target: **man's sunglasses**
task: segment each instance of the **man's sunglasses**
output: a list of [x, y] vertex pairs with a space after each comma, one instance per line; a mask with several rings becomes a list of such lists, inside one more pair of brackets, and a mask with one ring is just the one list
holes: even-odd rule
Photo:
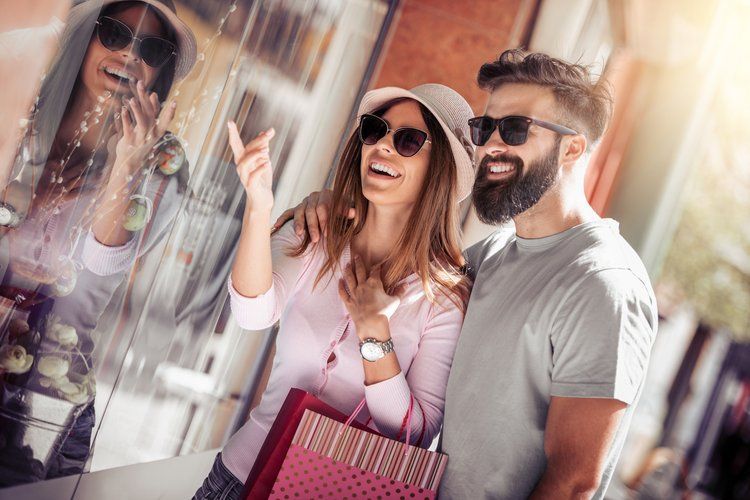
[[510, 146], [516, 146], [524, 144], [527, 141], [529, 129], [532, 124], [554, 131], [562, 135], [576, 135], [579, 133], [574, 130], [564, 126], [523, 116], [508, 116], [498, 119], [487, 116], [482, 116], [471, 118], [468, 122], [470, 129], [471, 141], [478, 146], [484, 146], [497, 127], [499, 131], [500, 136], [504, 143]]
[[[418, 153], [419, 151], [426, 142], [431, 142], [428, 138], [428, 134], [421, 130], [409, 127], [404, 127], [393, 131], [393, 145], [398, 154], [405, 157], [411, 157]], [[391, 130], [388, 123], [380, 117], [370, 114], [363, 114], [360, 119], [358, 134], [361, 142], [367, 145], [373, 145], [388, 134]]]
[[164, 65], [176, 53], [176, 46], [170, 41], [156, 36], [136, 37], [129, 26], [118, 20], [103, 15], [96, 21], [96, 30], [98, 38], [102, 45], [109, 50], [114, 51], [120, 50], [134, 43], [133, 50], [149, 67], [158, 68]]

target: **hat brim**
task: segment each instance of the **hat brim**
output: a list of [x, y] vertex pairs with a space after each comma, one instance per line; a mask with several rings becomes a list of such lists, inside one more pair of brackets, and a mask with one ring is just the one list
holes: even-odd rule
[[471, 193], [475, 177], [472, 160], [464, 144], [456, 137], [455, 133], [440, 117], [439, 113], [434, 109], [432, 104], [406, 89], [395, 87], [385, 87], [367, 92], [360, 103], [357, 116], [375, 111], [388, 103], [397, 99], [405, 98], [412, 99], [425, 106], [439, 123], [448, 139], [457, 167], [457, 182], [456, 195], [459, 202], [467, 198]]
[[[185, 77], [196, 63], [197, 45], [195, 37], [189, 26], [180, 19], [175, 12], [158, 0], [137, 0], [156, 9], [173, 28], [177, 38], [178, 53], [175, 68], [175, 78], [179, 80]], [[105, 7], [115, 3], [120, 3], [128, 0], [88, 0], [76, 5], [71, 8], [66, 23], [70, 29], [77, 30], [84, 21]]]

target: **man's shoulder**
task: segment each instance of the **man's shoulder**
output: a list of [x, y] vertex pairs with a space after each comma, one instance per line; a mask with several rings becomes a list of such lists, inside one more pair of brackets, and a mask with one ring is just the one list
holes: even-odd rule
[[515, 230], [513, 225], [501, 227], [485, 238], [477, 242], [464, 251], [469, 267], [475, 269], [480, 267], [483, 261], [502, 252], [502, 250], [515, 238]]
[[598, 224], [592, 224], [585, 228], [570, 242], [569, 257], [561, 281], [569, 291], [569, 296], [582, 295], [589, 297], [600, 294], [607, 297], [623, 296], [636, 297], [644, 303], [655, 303], [653, 288], [647, 271], [638, 254], [619, 232], [619, 226], [615, 220], [603, 220]]
[[592, 224], [588, 227], [582, 229], [577, 240], [571, 247], [572, 256], [571, 268], [588, 273], [596, 273], [608, 270], [628, 270], [641, 280], [648, 281], [648, 273], [639, 255], [619, 232], [619, 225], [615, 220], [606, 219], [597, 224]]

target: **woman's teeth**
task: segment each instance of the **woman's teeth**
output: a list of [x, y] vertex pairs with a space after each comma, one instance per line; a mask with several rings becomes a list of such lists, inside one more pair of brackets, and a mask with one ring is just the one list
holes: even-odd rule
[[105, 73], [115, 76], [122, 79], [131, 81], [135, 82], [136, 78], [132, 75], [124, 71], [115, 68], [105, 67], [104, 69]]
[[372, 163], [370, 166], [371, 169], [376, 172], [388, 175], [395, 178], [400, 177], [400, 175], [394, 170], [388, 166], [377, 163]]

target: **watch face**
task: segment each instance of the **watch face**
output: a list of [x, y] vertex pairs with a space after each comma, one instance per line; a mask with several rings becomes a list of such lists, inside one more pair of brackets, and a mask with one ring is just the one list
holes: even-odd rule
[[13, 214], [8, 208], [4, 206], [0, 206], [0, 225], [5, 226], [9, 224], [13, 221]]
[[384, 353], [382, 348], [378, 344], [371, 342], [366, 342], [362, 344], [360, 350], [363, 358], [368, 361], [376, 361], [384, 357]]

